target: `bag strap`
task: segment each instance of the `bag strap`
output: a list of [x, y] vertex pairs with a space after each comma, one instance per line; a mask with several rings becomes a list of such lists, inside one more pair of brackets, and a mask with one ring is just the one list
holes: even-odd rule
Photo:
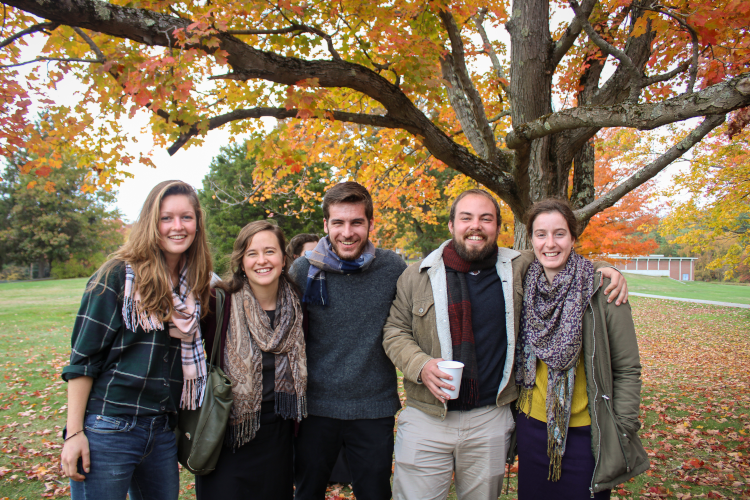
[[213, 347], [210, 362], [210, 367], [213, 368], [216, 354], [220, 347], [221, 332], [223, 325], [225, 293], [223, 289], [217, 288], [215, 289], [216, 297], [216, 329], [214, 335]]

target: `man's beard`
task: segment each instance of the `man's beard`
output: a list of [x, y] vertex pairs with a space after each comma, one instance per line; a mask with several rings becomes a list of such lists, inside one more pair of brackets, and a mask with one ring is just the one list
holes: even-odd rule
[[[487, 240], [487, 244], [480, 248], [474, 248], [470, 249], [461, 241], [454, 237], [453, 239], [454, 247], [460, 258], [467, 262], [477, 262], [486, 259], [498, 249], [496, 241]], [[464, 239], [469, 236], [476, 235], [477, 233], [467, 234]]]
[[356, 254], [355, 256], [343, 256], [338, 252], [339, 247], [340, 243], [334, 242], [330, 239], [329, 240], [331, 246], [331, 250], [342, 260], [347, 261], [353, 261], [357, 260], [361, 256], [365, 249], [369, 241], [369, 237], [363, 241], [361, 240], [359, 243]]

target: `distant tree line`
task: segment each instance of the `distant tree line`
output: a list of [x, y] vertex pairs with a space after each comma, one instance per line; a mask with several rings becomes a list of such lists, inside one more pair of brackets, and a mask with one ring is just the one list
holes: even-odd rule
[[66, 278], [89, 276], [105, 260], [106, 256], [124, 241], [119, 211], [107, 207], [116, 200], [114, 194], [103, 190], [88, 192], [82, 190], [88, 170], [77, 166], [76, 158], [61, 156], [60, 167], [50, 169], [48, 177], [41, 180], [35, 171], [25, 172], [24, 167], [30, 158], [22, 153], [6, 159], [0, 177], [0, 279], [17, 279], [49, 277]]

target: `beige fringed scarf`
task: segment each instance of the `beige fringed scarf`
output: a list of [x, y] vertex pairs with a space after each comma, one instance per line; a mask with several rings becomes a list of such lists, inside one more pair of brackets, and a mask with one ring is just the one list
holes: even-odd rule
[[263, 395], [262, 370], [262, 352], [275, 353], [275, 412], [283, 418], [299, 421], [307, 415], [306, 402], [307, 371], [304, 336], [302, 327], [303, 317], [299, 299], [286, 280], [280, 279], [274, 325], [270, 325], [267, 313], [263, 310], [247, 284], [232, 297], [230, 322], [225, 351], [225, 372], [232, 382], [234, 399], [229, 421], [228, 438], [234, 450], [253, 439], [260, 425], [261, 404]]

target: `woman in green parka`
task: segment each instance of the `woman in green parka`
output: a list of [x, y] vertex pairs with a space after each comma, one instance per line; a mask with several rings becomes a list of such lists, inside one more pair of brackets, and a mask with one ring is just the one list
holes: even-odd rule
[[519, 499], [554, 498], [558, 499], [609, 498], [611, 488], [648, 469], [650, 463], [638, 437], [641, 381], [641, 368], [635, 331], [629, 304], [608, 303], [603, 291], [607, 284], [588, 260], [576, 254], [573, 248], [577, 234], [577, 220], [566, 201], [549, 199], [533, 204], [527, 216], [527, 225], [536, 259], [529, 268], [524, 281], [524, 299], [516, 357], [516, 382], [520, 387], [518, 406], [522, 413], [517, 421], [519, 464]]

